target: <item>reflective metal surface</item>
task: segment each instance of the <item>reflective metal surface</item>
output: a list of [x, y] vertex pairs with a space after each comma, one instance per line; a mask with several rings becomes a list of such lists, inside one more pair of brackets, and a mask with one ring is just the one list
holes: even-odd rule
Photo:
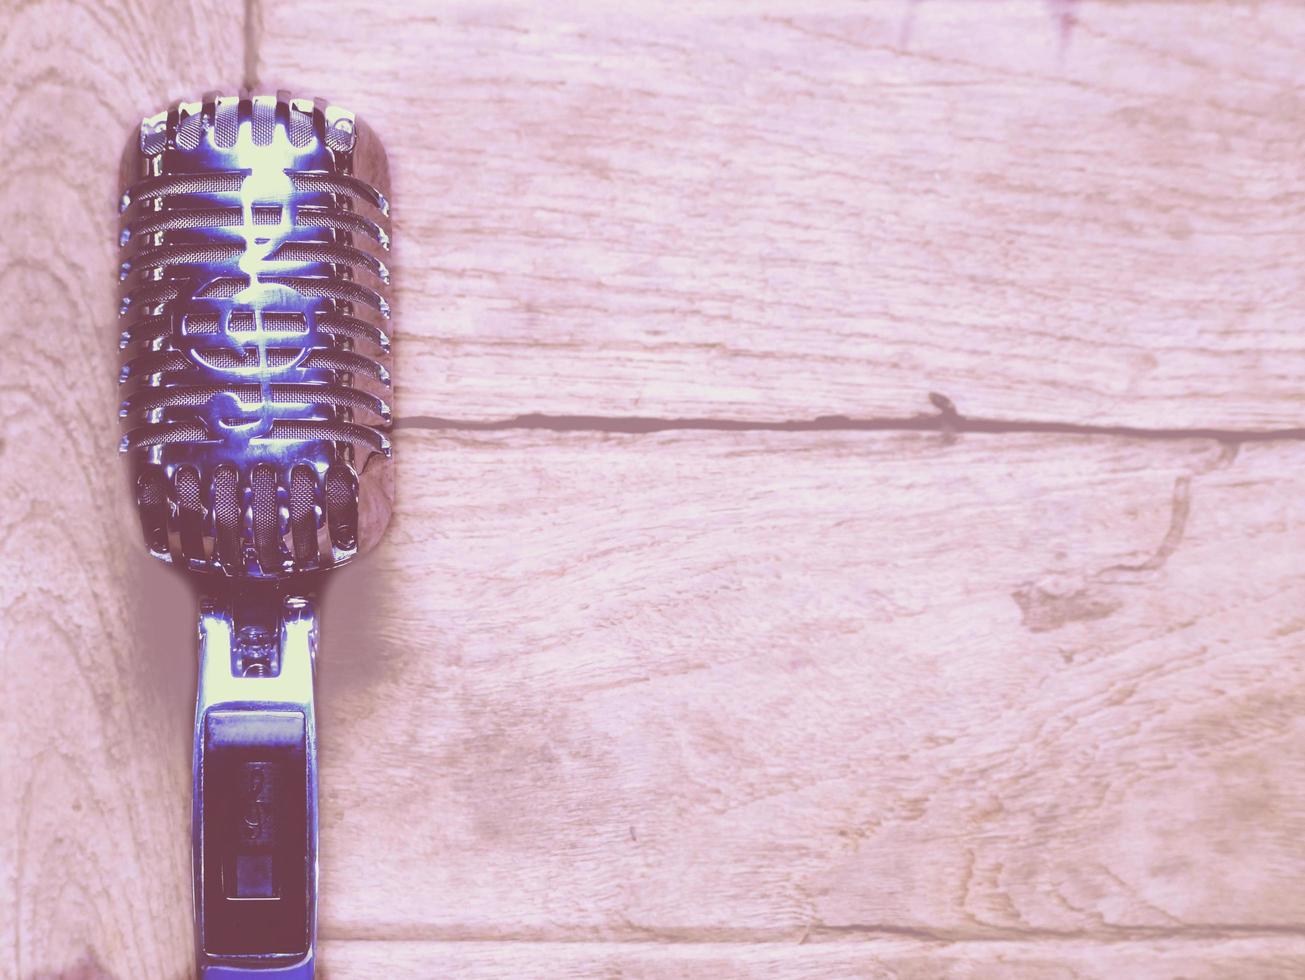
[[122, 450], [129, 460], [147, 545], [157, 557], [197, 570], [272, 580], [337, 565], [375, 542], [390, 511], [389, 244], [388, 169], [383, 151], [369, 129], [344, 108], [281, 94], [274, 96], [208, 96], [144, 119], [123, 157], [121, 238]]
[[311, 601], [293, 596], [275, 606], [270, 597], [256, 596], [233, 605], [206, 600], [200, 618], [200, 669], [194, 733], [193, 832], [196, 945], [201, 976], [208, 980], [252, 970], [276, 970], [275, 976], [312, 977], [316, 926], [317, 860], [317, 775], [313, 683], [317, 638], [315, 613]]
[[193, 849], [197, 961], [202, 980], [252, 976], [310, 979], [314, 972], [317, 888], [317, 775], [313, 680], [317, 635], [313, 599], [320, 573], [352, 558], [378, 540], [391, 511], [388, 169], [385, 154], [369, 129], [344, 108], [281, 94], [206, 97], [145, 118], [123, 154], [120, 249], [121, 441], [147, 545], [153, 555], [195, 574], [204, 594], [200, 623], [200, 674], [194, 737]]

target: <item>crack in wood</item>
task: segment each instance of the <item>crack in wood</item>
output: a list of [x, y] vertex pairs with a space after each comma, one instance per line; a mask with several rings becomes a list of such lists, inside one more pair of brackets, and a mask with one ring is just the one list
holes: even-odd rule
[[1143, 572], [1160, 570], [1181, 544], [1185, 533], [1191, 507], [1191, 475], [1183, 475], [1176, 478], [1174, 484], [1170, 524], [1162, 541], [1152, 556], [1143, 562], [1135, 564], [1117, 564], [1104, 569], [1100, 575], [1116, 572]]
[[258, 69], [262, 32], [262, 17], [261, 0], [243, 0], [243, 66], [242, 87], [251, 92], [256, 91], [259, 87]]
[[1226, 923], [1191, 923], [1179, 925], [1130, 926], [1107, 924], [1089, 929], [1059, 929], [1040, 927], [1005, 927], [962, 929], [903, 926], [885, 922], [828, 924], [818, 920], [778, 928], [682, 927], [675, 928], [641, 927], [629, 922], [630, 935], [612, 936], [608, 930], [564, 929], [559, 931], [487, 930], [463, 931], [453, 928], [386, 926], [377, 932], [344, 929], [319, 933], [320, 943], [396, 942], [444, 944], [511, 943], [550, 945], [619, 945], [672, 944], [686, 946], [725, 946], [804, 942], [810, 945], [904, 939], [943, 946], [955, 944], [999, 945], [1035, 942], [1048, 945], [1090, 942], [1099, 945], [1168, 942], [1222, 941], [1305, 937], [1305, 925], [1257, 925]]
[[939, 410], [936, 414], [895, 417], [887, 416], [860, 418], [832, 414], [806, 419], [763, 421], [722, 418], [526, 414], [484, 421], [458, 419], [427, 415], [410, 415], [396, 419], [394, 428], [445, 431], [539, 430], [561, 432], [594, 432], [643, 435], [667, 431], [878, 432], [936, 432], [951, 438], [964, 434], [985, 435], [1038, 434], [1109, 437], [1153, 441], [1214, 440], [1225, 447], [1225, 456], [1231, 459], [1242, 444], [1284, 441], [1305, 441], [1305, 426], [1257, 429], [1240, 429], [1209, 427], [1148, 427], [1031, 420], [1010, 420], [962, 415], [947, 396], [931, 392], [929, 401]]

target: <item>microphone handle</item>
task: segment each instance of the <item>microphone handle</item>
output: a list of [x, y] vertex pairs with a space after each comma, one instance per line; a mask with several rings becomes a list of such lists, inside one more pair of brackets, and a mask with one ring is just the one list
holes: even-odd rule
[[317, 763], [313, 685], [317, 630], [313, 600], [268, 589], [245, 590], [227, 598], [207, 598], [202, 602], [199, 626], [199, 678], [194, 730], [192, 835], [197, 961], [201, 980], [236, 980], [253, 976], [283, 980], [311, 980], [314, 974], [317, 892]]

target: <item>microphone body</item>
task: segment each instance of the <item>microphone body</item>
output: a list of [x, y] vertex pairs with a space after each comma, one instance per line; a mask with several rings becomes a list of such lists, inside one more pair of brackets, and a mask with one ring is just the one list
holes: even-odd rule
[[129, 459], [146, 543], [154, 555], [187, 568], [236, 578], [277, 579], [339, 565], [376, 541], [389, 517], [392, 497], [389, 428], [389, 239], [388, 167], [378, 140], [351, 113], [323, 102], [292, 99], [281, 96], [209, 97], [145, 119], [124, 155], [121, 248], [122, 450]]
[[201, 978], [313, 976], [317, 868], [316, 747], [312, 684], [317, 637], [314, 598], [321, 573], [374, 546], [390, 516], [393, 492], [390, 429], [389, 177], [385, 154], [374, 134], [345, 108], [281, 94], [204, 97], [145, 118], [123, 155], [120, 248], [121, 442], [146, 544], [153, 556], [193, 573], [201, 588], [199, 697], [196, 711], [193, 802], [196, 947]]

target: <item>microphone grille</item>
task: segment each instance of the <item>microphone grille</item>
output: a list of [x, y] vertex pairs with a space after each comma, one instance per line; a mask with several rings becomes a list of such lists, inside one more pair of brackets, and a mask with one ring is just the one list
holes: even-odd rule
[[145, 118], [123, 158], [120, 237], [121, 450], [128, 459], [147, 546], [156, 556], [192, 569], [253, 578], [279, 578], [338, 565], [377, 540], [390, 512], [390, 229], [388, 169], [383, 149], [370, 130], [345, 108], [281, 94], [208, 95]]

